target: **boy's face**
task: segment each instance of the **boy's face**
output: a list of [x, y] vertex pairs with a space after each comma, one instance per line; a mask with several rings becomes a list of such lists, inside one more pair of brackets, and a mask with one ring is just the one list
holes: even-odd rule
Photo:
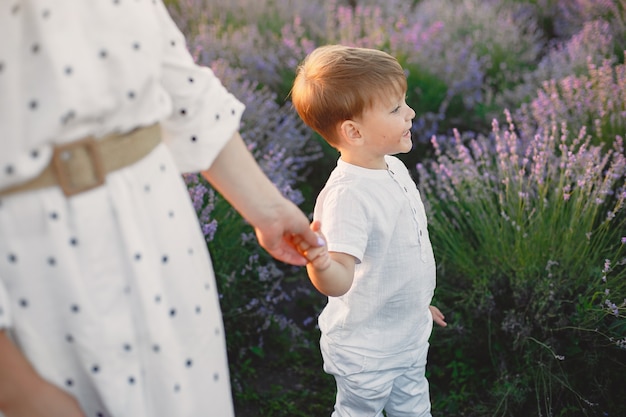
[[378, 99], [374, 103], [372, 107], [365, 110], [362, 116], [359, 120], [360, 129], [364, 140], [364, 146], [371, 157], [384, 157], [384, 155], [390, 155], [409, 152], [412, 148], [411, 132], [412, 120], [415, 116], [415, 112], [406, 103], [404, 95], [398, 96], [394, 96]]

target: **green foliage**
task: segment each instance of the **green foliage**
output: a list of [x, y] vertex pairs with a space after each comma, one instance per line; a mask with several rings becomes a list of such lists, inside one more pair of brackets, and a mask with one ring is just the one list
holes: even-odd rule
[[[586, 413], [607, 412], [613, 416], [626, 411], [614, 388], [626, 369], [626, 237], [625, 183], [626, 162], [620, 140], [611, 151], [589, 145], [592, 137], [571, 135], [565, 127], [536, 135], [530, 142], [523, 145], [510, 118], [504, 133], [495, 122], [491, 138], [479, 137], [466, 144], [457, 133], [454, 147], [438, 150], [435, 160], [419, 169], [421, 180], [420, 187], [427, 202], [433, 244], [441, 265], [437, 296], [452, 313], [450, 331], [442, 341], [433, 336], [433, 348], [441, 357], [454, 358], [454, 366], [432, 363], [433, 384], [450, 381], [461, 390], [453, 396], [445, 396], [440, 405], [451, 411], [472, 409], [476, 416], [553, 415], [573, 407]], [[484, 400], [462, 393], [489, 392]], [[475, 378], [468, 378], [468, 369], [475, 371]]]
[[[245, 403], [257, 403], [261, 400], [255, 393], [255, 379], [265, 376], [265, 372], [274, 372], [286, 363], [300, 363], [304, 361], [319, 360], [319, 351], [312, 351], [311, 334], [306, 334], [302, 326], [293, 322], [297, 316], [301, 322], [319, 310], [320, 296], [309, 288], [304, 290], [300, 288], [307, 278], [289, 266], [275, 263], [267, 253], [260, 248], [252, 228], [220, 195], [209, 193], [204, 196], [202, 208], [211, 206], [210, 217], [220, 220], [216, 230], [208, 239], [208, 245], [213, 261], [223, 318], [226, 330], [226, 338], [232, 384], [235, 397]], [[284, 398], [275, 400], [279, 403], [289, 396], [303, 393], [290, 393], [287, 386]], [[196, 181], [207, 184], [200, 176], [188, 180], [189, 185]], [[319, 369], [308, 371], [319, 376]]]
[[[437, 0], [426, 0], [417, 5], [416, 12], [418, 19], [428, 19], [442, 22], [444, 29], [441, 34], [445, 46], [458, 50], [458, 58], [468, 53], [474, 55], [484, 76], [483, 80], [484, 100], [489, 102], [498, 94], [523, 82], [522, 75], [536, 66], [538, 57], [545, 40], [544, 34], [538, 25], [536, 13], [528, 5], [499, 1], [463, 0], [454, 0], [447, 2], [441, 2]], [[446, 60], [447, 65], [455, 65], [451, 62]], [[460, 68], [456, 71], [467, 71], [467, 69]], [[460, 61], [457, 65], [463, 65]]]
[[[434, 148], [415, 139], [415, 151], [401, 157], [410, 168], [428, 155], [420, 172], [420, 187], [429, 211], [431, 236], [439, 266], [437, 300], [451, 325], [433, 332], [428, 369], [435, 414], [459, 416], [581, 416], [625, 414], [621, 382], [626, 365], [626, 298], [624, 180], [619, 137], [625, 137], [626, 87], [624, 78], [625, 2], [586, 0], [387, 0], [327, 1], [291, 0], [166, 0], [198, 61], [206, 65], [227, 61], [249, 85], [233, 86], [227, 73], [217, 72], [229, 90], [247, 101], [241, 135], [254, 145], [255, 155], [271, 175], [292, 170], [299, 177], [284, 190], [301, 191], [308, 213], [338, 154], [319, 139], [325, 156], [306, 159], [306, 169], [291, 170], [288, 162], [294, 154], [314, 155], [317, 151], [298, 151], [298, 129], [282, 108], [298, 62], [315, 46], [335, 42], [381, 48], [398, 57], [408, 73], [408, 102], [416, 111], [414, 139], [448, 135], [454, 127], [461, 131], [453, 147]], [[334, 382], [322, 369], [314, 317], [321, 310], [324, 298], [313, 292], [304, 271], [275, 265], [257, 245], [249, 225], [217, 196], [210, 217], [198, 210], [202, 224], [215, 218], [219, 222], [214, 240], [209, 243], [215, 265], [226, 327], [233, 387], [239, 416], [314, 416], [330, 414], [334, 398]], [[489, 122], [505, 108], [511, 108], [519, 125], [497, 126], [489, 133]], [[281, 152], [274, 150], [274, 140], [280, 142]]]
[[[247, 355], [247, 362], [230, 367], [242, 372], [235, 393], [235, 402], [237, 415], [258, 415], [271, 417], [284, 416], [304, 417], [329, 415], [334, 404], [335, 386], [334, 379], [321, 371], [322, 367], [321, 355], [317, 342], [319, 334], [314, 325], [314, 320], [303, 327], [304, 333], [300, 343], [295, 342], [292, 336], [285, 331], [278, 322], [272, 322], [264, 334], [264, 346], [251, 348], [253, 355]], [[300, 292], [290, 303], [283, 305], [287, 309], [285, 313], [292, 317], [302, 317], [313, 314], [320, 309], [324, 300], [316, 291]], [[298, 287], [303, 276], [295, 276], [291, 279], [287, 279], [287, 286]]]
[[[212, 256], [225, 327], [231, 382], [236, 408], [243, 413], [267, 416], [306, 416], [327, 414], [334, 401], [334, 380], [322, 372], [321, 355], [316, 342], [317, 336], [314, 317], [321, 308], [324, 298], [314, 291], [303, 270], [276, 263], [258, 245], [251, 226], [219, 195], [210, 190], [203, 192], [202, 186], [209, 186], [200, 175], [186, 175], [202, 223], [209, 224], [209, 219], [220, 219], [214, 231], [207, 232], [207, 243]], [[312, 397], [325, 398], [318, 402], [308, 401]], [[268, 374], [272, 383], [267, 385]]]
[[417, 114], [421, 114], [429, 112], [439, 112], [441, 106], [446, 98], [448, 87], [446, 82], [423, 67], [416, 65], [408, 64], [404, 64], [408, 74], [407, 79], [407, 83], [409, 87], [407, 94], [407, 103], [414, 109]]

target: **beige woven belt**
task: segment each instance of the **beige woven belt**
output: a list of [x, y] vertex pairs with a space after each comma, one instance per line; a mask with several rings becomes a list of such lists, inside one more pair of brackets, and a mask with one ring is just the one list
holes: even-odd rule
[[133, 164], [149, 154], [161, 141], [160, 125], [155, 124], [148, 127], [139, 128], [129, 133], [121, 135], [110, 135], [98, 140], [90, 137], [69, 143], [55, 146], [52, 159], [46, 168], [36, 177], [23, 183], [0, 191], [0, 197], [22, 192], [30, 191], [53, 186], [59, 186], [67, 197], [104, 185], [106, 174]]

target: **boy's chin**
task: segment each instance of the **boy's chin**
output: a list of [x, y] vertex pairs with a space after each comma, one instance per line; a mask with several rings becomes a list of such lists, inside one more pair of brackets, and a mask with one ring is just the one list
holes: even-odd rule
[[408, 146], [404, 147], [401, 151], [397, 152], [399, 154], [403, 154], [408, 153], [413, 150], [413, 146], [412, 141]]

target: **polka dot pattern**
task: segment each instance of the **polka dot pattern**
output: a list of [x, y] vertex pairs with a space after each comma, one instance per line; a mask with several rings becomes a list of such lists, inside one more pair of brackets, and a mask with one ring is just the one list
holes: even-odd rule
[[[230, 387], [219, 303], [211, 267], [193, 210], [166, 148], [162, 147], [131, 170], [130, 178], [151, 178], [150, 192], [146, 192], [144, 181], [137, 181], [134, 189], [126, 190], [129, 173], [113, 173], [107, 186], [108, 191], [86, 196], [84, 201], [68, 201], [59, 193], [45, 191], [29, 194], [26, 201], [6, 199], [0, 209], [0, 255], [0, 323], [10, 314], [19, 318], [9, 330], [21, 339], [37, 345], [44, 344], [60, 354], [53, 363], [36, 355], [29, 358], [38, 369], [81, 401], [87, 415], [156, 417], [176, 415], [210, 415], [216, 404], [224, 409], [224, 416], [231, 416]], [[122, 413], [113, 413], [117, 408], [116, 398], [131, 398], [131, 406], [124, 402]], [[145, 404], [144, 390], [149, 390], [159, 405]], [[33, 210], [19, 211], [18, 207], [26, 202]], [[178, 408], [193, 410], [188, 414], [178, 414]], [[93, 207], [101, 207], [94, 222]], [[152, 213], [153, 217], [146, 220], [145, 213]], [[26, 234], [34, 238], [24, 240]], [[129, 202], [129, 192], [134, 196]]]
[[[33, 177], [45, 167], [51, 155], [50, 137], [56, 142], [65, 142], [89, 135], [102, 136], [115, 131], [125, 131], [160, 121], [179, 170], [185, 172], [199, 171], [208, 168], [222, 147], [239, 127], [244, 105], [226, 91], [210, 69], [196, 66], [187, 49], [184, 37], [174, 25], [161, 1], [137, 0], [100, 1], [88, 10], [81, 10], [80, 20], [71, 0], [60, 0], [52, 3], [35, 0], [23, 0], [10, 7], [0, 8], [0, 19], [4, 34], [12, 39], [22, 39], [22, 44], [6, 43], [0, 44], [0, 108], [17, 108], [11, 112], [0, 112], [0, 137], [14, 137], [17, 132], [24, 138], [17, 144], [13, 143], [0, 154], [0, 189], [19, 183]], [[25, 36], [20, 36], [29, 24], [35, 27]], [[43, 83], [54, 83], [51, 87], [41, 88]], [[22, 85], [22, 91], [7, 86]], [[105, 36], [111, 30], [115, 30], [115, 36]], [[26, 74], [32, 74], [32, 80], [24, 78]], [[84, 36], [87, 31], [93, 36]]]
[[[77, 398], [87, 417], [233, 416], [223, 329], [210, 258], [180, 173], [206, 169], [239, 126], [243, 105], [227, 91], [209, 69], [197, 67], [185, 47], [186, 43], [160, 0], [100, 0], [87, 7], [77, 7], [75, 0], [13, 0], [0, 9], [2, 33], [21, 42], [0, 42], [0, 108], [14, 109], [0, 114], [0, 190], [34, 177], [49, 163], [53, 142], [62, 143], [89, 135], [98, 136], [160, 122], [165, 143], [139, 163], [108, 176], [105, 186], [68, 200], [55, 187], [0, 199], [0, 325], [21, 341], [34, 368]], [[40, 346], [48, 347], [43, 355]]]

